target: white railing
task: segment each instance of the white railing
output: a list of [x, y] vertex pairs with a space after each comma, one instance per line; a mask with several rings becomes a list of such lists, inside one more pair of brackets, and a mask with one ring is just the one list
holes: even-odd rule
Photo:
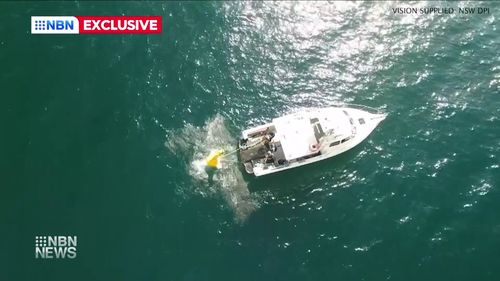
[[345, 103], [338, 106], [344, 106], [353, 108], [357, 109], [361, 109], [369, 112], [375, 114], [383, 114], [384, 112], [380, 109], [379, 109], [372, 107], [364, 105], [354, 104], [349, 103]]

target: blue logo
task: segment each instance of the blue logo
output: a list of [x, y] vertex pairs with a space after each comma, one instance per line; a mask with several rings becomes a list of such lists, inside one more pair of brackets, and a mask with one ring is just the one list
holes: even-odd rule
[[75, 34], [79, 33], [79, 27], [77, 18], [73, 16], [31, 16], [31, 28], [32, 34], [54, 34], [58, 33], [67, 34]]
[[74, 23], [75, 22], [66, 20], [67, 21], [59, 20], [35, 20], [35, 30], [73, 30], [74, 28]]
[[35, 30], [46, 30], [46, 24], [45, 26], [46, 21], [44, 20], [39, 20], [35, 21]]

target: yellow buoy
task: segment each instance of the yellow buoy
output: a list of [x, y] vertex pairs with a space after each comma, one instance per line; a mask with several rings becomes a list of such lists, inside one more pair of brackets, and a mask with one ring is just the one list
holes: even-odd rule
[[206, 159], [206, 165], [210, 167], [216, 168], [218, 167], [219, 159], [224, 153], [224, 151], [223, 149], [219, 149], [219, 150], [212, 151]]

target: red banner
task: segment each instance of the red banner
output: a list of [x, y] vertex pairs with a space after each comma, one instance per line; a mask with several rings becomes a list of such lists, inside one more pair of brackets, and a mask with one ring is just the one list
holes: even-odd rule
[[79, 33], [82, 34], [157, 34], [162, 32], [162, 16], [76, 16], [79, 23]]

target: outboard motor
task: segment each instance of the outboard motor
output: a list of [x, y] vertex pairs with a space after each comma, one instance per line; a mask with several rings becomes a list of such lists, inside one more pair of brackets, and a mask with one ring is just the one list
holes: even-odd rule
[[252, 139], [254, 140], [240, 140], [240, 153], [241, 159], [243, 162], [247, 162], [253, 160], [261, 159], [265, 157], [268, 149], [261, 139], [256, 139], [258, 140]]

